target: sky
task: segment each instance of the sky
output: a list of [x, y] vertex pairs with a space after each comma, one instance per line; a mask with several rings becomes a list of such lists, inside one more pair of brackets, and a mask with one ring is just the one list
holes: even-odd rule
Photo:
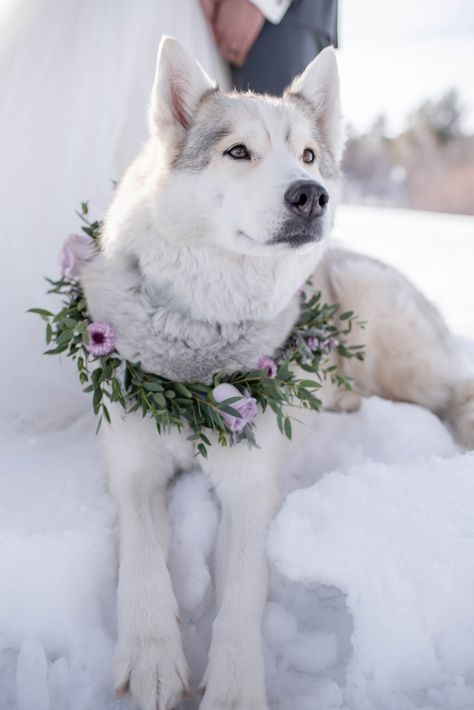
[[366, 129], [381, 112], [386, 114], [390, 131], [395, 132], [403, 128], [405, 116], [427, 98], [437, 98], [449, 88], [457, 87], [466, 106], [465, 128], [474, 132], [474, 0], [340, 0], [339, 33], [340, 44], [339, 59], [343, 108], [347, 121], [359, 129]]

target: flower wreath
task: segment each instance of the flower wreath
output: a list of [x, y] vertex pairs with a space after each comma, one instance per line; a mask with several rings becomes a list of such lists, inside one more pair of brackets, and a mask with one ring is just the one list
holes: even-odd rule
[[[115, 333], [112, 323], [91, 320], [82, 288], [78, 279], [81, 265], [100, 248], [100, 222], [88, 220], [88, 203], [82, 203], [80, 213], [83, 234], [72, 234], [66, 239], [60, 254], [62, 277], [58, 280], [47, 279], [51, 287], [47, 293], [62, 295], [62, 307], [56, 314], [41, 308], [33, 308], [29, 311], [39, 315], [46, 321], [46, 343], [51, 346], [44, 354], [55, 355], [64, 353], [75, 361], [80, 382], [92, 396], [93, 412], [99, 416], [97, 431], [104, 417], [110, 423], [107, 401], [119, 403], [125, 413], [137, 411], [152, 417], [159, 433], [174, 427], [181, 429], [185, 424], [192, 430], [189, 439], [197, 442], [197, 452], [206, 457], [211, 442], [205, 431], [215, 431], [219, 443], [224, 446], [242, 441], [255, 446], [254, 421], [259, 405], [264, 412], [268, 406], [274, 411], [279, 430], [290, 439], [292, 434], [291, 417], [284, 411], [291, 405], [319, 411], [322, 403], [315, 394], [326, 378], [338, 385], [351, 389], [350, 379], [337, 371], [337, 366], [328, 362], [330, 353], [337, 352], [341, 357], [363, 359], [363, 345], [346, 345], [345, 339], [355, 323], [362, 326], [351, 311], [339, 313], [339, 305], [321, 304], [321, 295], [309, 285], [301, 289], [300, 316], [287, 339], [274, 356], [262, 355], [254, 371], [216, 372], [211, 384], [176, 382], [143, 370], [140, 364], [127, 361], [115, 350]], [[290, 367], [294, 363], [316, 379], [298, 379]]]

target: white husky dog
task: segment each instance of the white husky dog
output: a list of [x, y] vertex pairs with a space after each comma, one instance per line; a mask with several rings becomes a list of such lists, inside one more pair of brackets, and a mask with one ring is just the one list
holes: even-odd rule
[[[151, 137], [122, 180], [105, 220], [101, 253], [84, 270], [82, 277], [92, 317], [115, 324], [119, 353], [149, 370], [178, 381], [208, 381], [217, 370], [253, 369], [261, 355], [272, 354], [285, 339], [298, 316], [298, 289], [310, 276], [327, 301], [355, 311], [368, 324], [362, 336], [367, 350], [366, 362], [348, 361], [343, 365], [357, 383], [353, 393], [325, 397], [328, 406], [356, 409], [360, 394], [371, 394], [418, 403], [443, 416], [466, 447], [474, 444], [474, 381], [462, 378], [452, 338], [438, 313], [402, 275], [375, 261], [327, 246], [339, 193], [342, 144], [338, 73], [333, 49], [325, 49], [280, 98], [221, 92], [175, 40], [168, 38], [161, 43], [149, 115]], [[188, 671], [180, 635], [178, 609], [167, 567], [166, 485], [176, 472], [196, 465], [194, 443], [187, 439], [189, 432], [158, 435], [154, 423], [136, 414], [122, 418], [116, 410], [105, 433], [110, 489], [118, 505], [121, 531], [118, 600], [119, 633], [115, 663], [117, 691], [129, 694], [142, 710], [168, 710], [177, 705], [187, 687]], [[203, 686], [202, 710], [266, 710], [261, 622], [266, 595], [265, 536], [279, 503], [278, 471], [287, 453], [305, 434], [305, 426], [299, 426], [290, 445], [279, 432], [272, 411], [257, 418], [258, 448], [248, 449], [243, 443], [227, 449], [214, 443], [202, 465], [221, 503], [222, 515], [216, 554], [217, 613]]]

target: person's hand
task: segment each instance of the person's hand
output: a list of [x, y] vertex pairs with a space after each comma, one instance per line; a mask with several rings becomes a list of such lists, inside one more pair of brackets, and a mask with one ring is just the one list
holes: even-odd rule
[[[238, 67], [243, 65], [247, 56], [255, 41], [260, 33], [265, 22], [265, 17], [258, 8], [253, 5], [249, 0], [218, 0], [212, 22], [215, 40], [221, 54], [228, 62]], [[209, 3], [214, 0], [205, 0]]]
[[219, 5], [220, 0], [199, 0], [204, 14], [208, 22], [212, 25], [214, 21], [217, 9], [218, 3]]

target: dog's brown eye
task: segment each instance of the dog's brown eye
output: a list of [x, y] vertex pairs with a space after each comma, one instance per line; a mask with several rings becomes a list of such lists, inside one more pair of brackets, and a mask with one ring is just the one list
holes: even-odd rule
[[310, 164], [314, 162], [315, 156], [314, 152], [310, 149], [306, 148], [303, 152], [302, 158], [304, 163], [306, 163]]
[[239, 145], [234, 146], [226, 151], [224, 152], [229, 155], [234, 159], [239, 160], [250, 160], [250, 154], [245, 145], [241, 144], [237, 144]]

